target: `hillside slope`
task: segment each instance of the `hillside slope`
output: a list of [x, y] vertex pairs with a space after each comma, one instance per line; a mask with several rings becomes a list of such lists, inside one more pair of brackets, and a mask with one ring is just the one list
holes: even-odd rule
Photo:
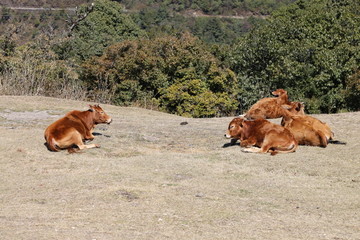
[[[228, 141], [223, 136], [230, 118], [190, 119], [143, 109], [102, 105], [106, 112], [113, 117], [112, 125], [99, 125], [96, 129], [95, 143], [101, 144], [101, 148], [88, 150], [78, 154], [69, 154], [65, 152], [49, 152], [44, 145], [43, 133], [46, 126], [72, 109], [85, 110], [89, 103], [55, 98], [0, 96], [0, 163], [2, 171], [0, 185], [0, 236], [4, 239], [305, 239], [360, 239], [360, 217], [358, 213], [360, 192], [360, 138], [358, 131], [360, 124], [360, 112], [316, 116], [328, 123], [333, 129], [338, 140], [346, 141], [348, 145], [330, 145], [326, 148], [308, 147], [301, 146], [296, 153], [275, 155], [247, 154], [240, 151], [239, 146], [223, 147]], [[179, 124], [186, 121], [186, 125]]]

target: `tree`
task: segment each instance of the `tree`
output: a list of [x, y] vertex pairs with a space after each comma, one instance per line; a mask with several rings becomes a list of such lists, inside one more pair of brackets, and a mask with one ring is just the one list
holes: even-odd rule
[[71, 28], [72, 30], [71, 37], [61, 44], [55, 47], [55, 51], [64, 59], [73, 57], [82, 61], [91, 57], [92, 56], [100, 56], [103, 52], [104, 49], [112, 44], [128, 39], [133, 39], [146, 36], [146, 34], [134, 23], [130, 17], [123, 13], [123, 7], [119, 4], [115, 2], [107, 0], [96, 0], [91, 8], [88, 6], [82, 6], [78, 12], [77, 19], [72, 21]]
[[359, 68], [356, 72], [347, 79], [347, 86], [344, 92], [345, 96], [345, 99], [350, 110], [355, 111], [360, 111], [360, 71]]
[[[347, 87], [347, 78], [358, 68], [360, 61], [360, 31], [359, 27], [360, 21], [358, 14], [360, 10], [360, 2], [355, 0], [347, 0], [341, 1], [327, 0], [304, 1], [300, 0], [274, 13], [267, 23], [253, 30], [236, 45], [233, 57], [233, 69], [238, 74], [241, 84], [249, 89], [241, 97], [245, 102], [248, 97], [246, 93], [250, 91], [259, 98], [265, 96], [272, 90], [278, 88], [286, 88], [293, 99], [305, 101], [309, 112], [334, 112], [349, 107], [344, 100], [344, 91]], [[253, 102], [249, 102], [245, 104], [247, 107]]]

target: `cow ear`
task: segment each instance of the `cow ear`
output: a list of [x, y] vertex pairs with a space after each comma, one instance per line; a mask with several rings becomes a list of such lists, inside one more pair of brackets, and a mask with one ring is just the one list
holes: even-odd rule
[[89, 105], [89, 107], [88, 111], [93, 112], [94, 110], [92, 105]]
[[305, 107], [304, 102], [298, 102], [296, 109], [298, 111], [302, 110], [301, 109]]

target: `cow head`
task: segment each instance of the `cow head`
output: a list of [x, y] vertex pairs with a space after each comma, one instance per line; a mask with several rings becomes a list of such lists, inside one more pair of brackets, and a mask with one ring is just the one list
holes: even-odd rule
[[104, 111], [98, 104], [96, 105], [89, 105], [90, 109], [88, 110], [91, 112], [93, 112], [94, 116], [94, 123], [96, 124], [105, 123], [110, 124], [112, 122], [112, 118], [104, 112]]
[[278, 89], [274, 91], [273, 90], [272, 94], [277, 97], [284, 96], [282, 95], [287, 95], [287, 91], [283, 89]]
[[228, 129], [226, 132], [225, 137], [230, 139], [239, 139], [241, 138], [242, 130], [242, 124], [244, 120], [244, 118], [242, 117], [236, 117], [238, 118], [234, 118], [229, 124]]
[[291, 102], [290, 104], [286, 104], [282, 105], [282, 107], [292, 114], [299, 115], [305, 115], [304, 109], [305, 107], [303, 102]]
[[305, 115], [304, 108], [305, 107], [303, 102], [290, 102], [292, 103], [282, 105], [282, 107], [284, 110], [282, 116], [283, 114], [283, 117], [281, 121], [281, 126], [285, 126], [283, 127], [289, 126], [292, 121], [291, 115]]

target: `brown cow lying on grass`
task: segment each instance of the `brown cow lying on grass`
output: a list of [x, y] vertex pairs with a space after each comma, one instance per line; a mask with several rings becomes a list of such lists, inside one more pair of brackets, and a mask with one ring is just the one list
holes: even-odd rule
[[265, 98], [261, 99], [253, 105], [251, 107], [247, 112], [244, 117], [247, 119], [267, 119], [278, 118], [282, 117], [282, 113], [284, 109], [281, 106], [284, 104], [290, 104], [287, 93], [288, 92], [283, 89], [278, 89], [274, 91], [273, 90], [272, 94], [278, 97], [272, 98]]
[[63, 149], [67, 149], [70, 154], [76, 151], [76, 147], [80, 149], [100, 147], [98, 144], [93, 144], [85, 145], [84, 142], [86, 140], [93, 140], [94, 138], [92, 133], [94, 128], [96, 124], [105, 123], [110, 124], [112, 121], [111, 117], [104, 112], [102, 108], [98, 105], [90, 105], [90, 109], [86, 111], [79, 111], [75, 110], [68, 113], [62, 118], [56, 121], [46, 128], [44, 135], [48, 149], [52, 151], [58, 151]]
[[289, 116], [284, 116], [282, 121], [283, 125], [286, 129], [289, 129], [294, 136], [296, 140], [297, 140], [299, 145], [304, 145], [315, 146], [326, 147], [328, 143], [328, 139], [327, 138], [322, 130], [317, 128], [312, 124], [303, 119], [304, 116], [300, 116], [292, 115], [294, 116], [287, 115]]
[[[279, 125], [270, 122], [264, 119], [246, 120], [242, 117], [238, 117], [233, 119], [229, 124], [225, 137], [240, 140], [240, 146], [247, 147], [241, 151], [250, 152], [265, 153], [269, 152], [273, 155], [280, 153], [288, 153], [296, 151], [298, 144], [292, 133], [287, 129]], [[255, 149], [253, 146], [259, 147]]]
[[334, 139], [334, 134], [331, 130], [328, 124], [314, 117], [308, 115], [304, 115], [304, 106], [302, 103], [301, 106], [296, 107], [284, 112], [283, 119], [282, 117], [281, 125], [290, 130], [293, 134], [300, 145], [306, 145], [315, 146], [326, 147], [329, 142]]

